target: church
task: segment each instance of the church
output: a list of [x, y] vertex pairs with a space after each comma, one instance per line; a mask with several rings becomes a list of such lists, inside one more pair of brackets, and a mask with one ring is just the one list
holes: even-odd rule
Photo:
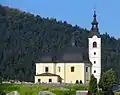
[[[88, 84], [91, 76], [91, 74], [95, 74], [93, 75], [97, 78], [97, 82], [99, 82], [100, 77], [101, 73], [101, 40], [99, 31], [98, 24], [96, 17], [96, 11], [94, 11], [93, 20], [91, 24], [92, 24], [92, 28], [90, 30], [88, 38], [88, 50], [85, 50], [79, 47], [75, 47], [74, 42], [73, 40], [71, 47], [66, 48], [62, 51], [60, 52], [56, 52], [56, 54], [54, 56], [48, 53], [46, 53], [42, 54], [40, 62], [36, 63], [36, 68], [35, 83], [77, 83]], [[73, 37], [74, 39], [74, 36]]]

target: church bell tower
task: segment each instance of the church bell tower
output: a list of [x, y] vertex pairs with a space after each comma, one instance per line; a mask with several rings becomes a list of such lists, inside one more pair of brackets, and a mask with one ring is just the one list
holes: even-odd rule
[[96, 11], [94, 11], [93, 20], [91, 24], [92, 24], [92, 25], [89, 35], [88, 39], [89, 45], [88, 43], [89, 49], [89, 58], [92, 64], [92, 73], [97, 79], [97, 81], [98, 83], [101, 75], [101, 40], [99, 31], [98, 24], [96, 17]]

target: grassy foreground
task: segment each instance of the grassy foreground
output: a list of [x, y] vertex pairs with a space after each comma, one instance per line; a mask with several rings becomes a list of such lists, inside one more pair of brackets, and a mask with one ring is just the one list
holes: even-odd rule
[[120, 92], [116, 92], [115, 95], [120, 95]]
[[[61, 89], [60, 87], [53, 87], [40, 85], [34, 84], [0, 84], [0, 90], [5, 91], [3, 92], [8, 93], [12, 91], [19, 91], [20, 95], [39, 95], [37, 94], [41, 91], [46, 91], [47, 90], [52, 92], [56, 94], [57, 95], [75, 95], [76, 94], [76, 90], [86, 90], [89, 88], [87, 86], [79, 85], [69, 85], [65, 86]], [[64, 88], [71, 89], [70, 91], [64, 90], [63, 89], [63, 88], [66, 89]], [[120, 92], [116, 92], [115, 95], [120, 95]]]
[[[86, 90], [89, 88], [87, 86], [79, 85], [71, 85], [65, 86], [61, 89], [60, 87], [51, 87], [34, 84], [0, 84], [0, 89], [5, 92], [7, 93], [13, 91], [19, 91], [21, 95], [38, 95], [39, 92], [42, 91], [48, 90], [49, 91], [56, 93], [56, 95], [75, 95], [77, 89], [78, 90]], [[72, 89], [70, 91], [66, 90], [62, 90], [65, 88]]]

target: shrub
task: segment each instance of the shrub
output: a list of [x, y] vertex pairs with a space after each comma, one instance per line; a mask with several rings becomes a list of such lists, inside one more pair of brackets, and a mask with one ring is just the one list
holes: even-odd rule
[[0, 91], [0, 95], [6, 95], [6, 93], [2, 91]]

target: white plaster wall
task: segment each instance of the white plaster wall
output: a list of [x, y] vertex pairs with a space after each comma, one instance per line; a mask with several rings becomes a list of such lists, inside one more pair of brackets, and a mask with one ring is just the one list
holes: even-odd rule
[[[80, 81], [81, 79], [83, 84], [85, 82], [84, 79], [85, 81], [84, 76], [85, 78], [84, 73], [84, 63], [66, 63], [66, 70], [65, 68], [66, 72], [66, 83], [72, 83], [70, 82], [75, 83], [76, 83], [76, 80]], [[74, 67], [75, 69], [75, 71], [73, 72], [71, 72], [71, 67]]]
[[[63, 79], [62, 82], [65, 82], [65, 63], [56, 63], [56, 73], [58, 76], [59, 74], [62, 79]], [[58, 68], [58, 67], [60, 67], [60, 73]]]
[[43, 73], [45, 73], [45, 67], [48, 67], [49, 69], [48, 73], [50, 73], [54, 74], [55, 72], [55, 64], [53, 63], [36, 63], [36, 75]]
[[[85, 73], [84, 77], [85, 83], [88, 84], [90, 80], [92, 72], [92, 70], [91, 72], [92, 68], [91, 65], [85, 64], [84, 67], [84, 75]], [[86, 66], [88, 69], [87, 73], [86, 71]]]
[[[49, 69], [49, 73], [60, 75], [60, 76], [63, 80], [61, 81], [64, 83], [72, 83], [70, 82], [75, 83], [77, 79], [79, 82], [81, 79], [83, 83], [87, 82], [85, 80], [86, 75], [85, 77], [85, 69], [86, 71], [85, 67], [85, 63], [36, 63], [36, 75], [43, 73], [45, 73], [45, 67], [47, 66]], [[39, 80], [37, 79], [42, 77], [38, 76], [35, 76], [35, 82]], [[75, 69], [74, 73], [73, 71], [72, 73], [71, 70], [72, 65]], [[45, 80], [48, 80], [49, 75], [47, 78], [45, 76]], [[60, 71], [59, 73], [58, 67], [60, 67]]]
[[[94, 74], [94, 75], [97, 79], [98, 83], [100, 78], [101, 72], [101, 38], [96, 37], [98, 36], [93, 36], [92, 38], [88, 38], [89, 42], [89, 58], [93, 65], [92, 66], [92, 74]], [[94, 41], [97, 42], [97, 48], [93, 48], [93, 43]], [[94, 52], [96, 52], [96, 55], [94, 55]], [[94, 70], [96, 70], [96, 73], [94, 73]], [[95, 65], [94, 62], [94, 61], [96, 61]]]
[[52, 79], [53, 84], [54, 83], [58, 83], [58, 77], [56, 76], [35, 76], [35, 83], [38, 83], [38, 79], [40, 79], [42, 84], [42, 82], [46, 83], [49, 83], [49, 79]]

